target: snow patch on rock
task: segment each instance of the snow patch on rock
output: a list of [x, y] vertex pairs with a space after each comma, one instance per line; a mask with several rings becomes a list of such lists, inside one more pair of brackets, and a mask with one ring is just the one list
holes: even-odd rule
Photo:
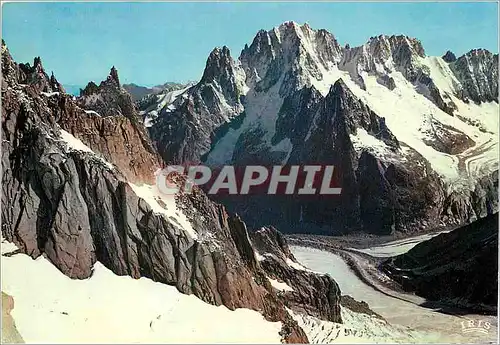
[[113, 165], [109, 162], [97, 154], [89, 147], [82, 142], [82, 141], [63, 129], [60, 129], [60, 134], [63, 141], [67, 144], [67, 148], [71, 151], [78, 151], [87, 152], [92, 154], [99, 160], [106, 165], [107, 168], [111, 170], [113, 169]]
[[174, 194], [166, 195], [168, 194], [161, 193], [156, 185], [152, 185], [144, 184], [140, 186], [129, 182], [128, 184], [136, 195], [141, 198], [149, 204], [153, 211], [153, 212], [164, 215], [177, 226], [185, 231], [191, 238], [196, 239], [198, 238], [198, 234], [193, 228], [191, 223], [183, 212], [177, 207]]
[[283, 282], [279, 282], [279, 281], [268, 277], [269, 282], [270, 282], [273, 287], [274, 288], [281, 291], [288, 292], [295, 291], [289, 285]]

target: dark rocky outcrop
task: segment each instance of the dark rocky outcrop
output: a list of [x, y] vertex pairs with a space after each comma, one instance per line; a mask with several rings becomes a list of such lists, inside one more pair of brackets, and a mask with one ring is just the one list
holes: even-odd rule
[[[60, 127], [80, 139], [93, 150], [100, 153], [106, 160], [118, 167], [129, 181], [153, 183], [155, 171], [161, 167], [161, 160], [146, 130], [139, 119], [138, 113], [128, 93], [119, 87], [119, 81], [117, 71], [113, 69], [110, 76], [98, 86], [90, 82], [75, 103], [69, 95], [63, 94], [47, 98], [47, 104]], [[97, 110], [103, 112], [96, 114]]]
[[498, 103], [498, 54], [493, 54], [485, 49], [474, 49], [456, 59], [450, 66], [455, 75], [462, 85], [461, 91], [457, 96], [467, 101], [469, 99], [477, 103], [494, 101]]
[[377, 78], [377, 82], [385, 86], [390, 90], [392, 91], [393, 90], [397, 87], [396, 86], [394, 79], [391, 77], [386, 75], [382, 75]]
[[419, 244], [406, 253], [388, 260], [382, 264], [384, 272], [400, 284], [405, 290], [413, 292], [432, 301], [439, 301], [458, 306], [483, 311], [496, 313], [498, 292], [498, 212], [485, 217], [448, 233], [444, 233]]
[[91, 81], [87, 85], [80, 93], [80, 97], [77, 98], [77, 103], [81, 108], [97, 112], [101, 116], [123, 116], [134, 122], [138, 122], [139, 118], [130, 94], [121, 86], [116, 68], [113, 66], [106, 80], [103, 81], [98, 85]]
[[457, 59], [454, 53], [448, 50], [442, 57], [445, 62], [450, 63], [456, 61]]
[[429, 146], [440, 152], [443, 152], [451, 155], [455, 155], [461, 153], [475, 145], [475, 142], [467, 135], [459, 130], [431, 119], [431, 121], [432, 139], [425, 139], [424, 142]]
[[[342, 322], [340, 314], [340, 289], [335, 281], [328, 275], [319, 275], [305, 269], [296, 269], [300, 266], [289, 249], [286, 240], [282, 234], [272, 227], [264, 227], [250, 234], [253, 243], [261, 258], [260, 264], [268, 277], [274, 279], [284, 282], [294, 290], [283, 293], [286, 305], [290, 308], [301, 313], [314, 316], [324, 320], [336, 322]], [[290, 265], [290, 261], [295, 263], [295, 267]]]

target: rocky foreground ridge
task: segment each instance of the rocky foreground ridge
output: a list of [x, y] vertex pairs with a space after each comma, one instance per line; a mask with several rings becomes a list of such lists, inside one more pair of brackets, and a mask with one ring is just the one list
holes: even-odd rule
[[[91, 83], [77, 99], [64, 93], [54, 77], [48, 77], [37, 57], [33, 66], [14, 63], [6, 46], [2, 45], [2, 236], [33, 258], [44, 255], [64, 274], [77, 280], [91, 276], [93, 265], [97, 260], [118, 275], [129, 275], [135, 278], [145, 277], [174, 286], [183, 293], [195, 295], [207, 303], [235, 308], [248, 308], [260, 311], [269, 321], [282, 321], [282, 340], [288, 342], [308, 342], [306, 335], [285, 310], [285, 306], [315, 315], [329, 321], [342, 322], [339, 311], [340, 290], [332, 278], [307, 272], [292, 258], [275, 262], [259, 259], [265, 252], [256, 253], [245, 224], [238, 216], [227, 212], [224, 207], [213, 202], [198, 188], [191, 194], [179, 194], [170, 198], [158, 194], [152, 181], [161, 161], [141, 122], [136, 121], [138, 114], [130, 98], [121, 87], [116, 69], [112, 69], [109, 77], [99, 85]], [[291, 283], [295, 292], [280, 292], [270, 284], [270, 277]], [[254, 243], [266, 243], [255, 235]], [[285, 255], [275, 251], [275, 255]]]

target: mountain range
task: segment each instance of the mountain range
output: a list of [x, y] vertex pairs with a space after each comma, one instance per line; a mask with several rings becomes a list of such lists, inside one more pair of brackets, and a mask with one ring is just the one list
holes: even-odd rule
[[161, 92], [168, 92], [173, 91], [185, 88], [193, 83], [186, 83], [186, 84], [170, 82], [167, 82], [163, 84], [150, 87], [141, 86], [133, 83], [127, 84], [122, 85], [125, 90], [131, 95], [133, 101], [138, 101], [150, 95], [155, 95]]
[[219, 197], [229, 209], [240, 214], [253, 227], [272, 224], [287, 232], [303, 232], [333, 234], [361, 231], [377, 234], [412, 233], [467, 223], [497, 210], [498, 132], [498, 55], [483, 49], [475, 49], [457, 58], [449, 51], [441, 57], [427, 56], [420, 41], [406, 36], [376, 36], [360, 47], [341, 47], [334, 36], [325, 30], [314, 30], [309, 25], [287, 22], [268, 31], [260, 30], [251, 44], [246, 46], [235, 60], [227, 47], [215, 48], [209, 55], [201, 81], [189, 87], [156, 95], [156, 101], [138, 107], [151, 137], [164, 161], [171, 164], [202, 163], [214, 167], [225, 165], [259, 165], [330, 164], [336, 167], [335, 179], [343, 189], [338, 198], [283, 198], [267, 196]]

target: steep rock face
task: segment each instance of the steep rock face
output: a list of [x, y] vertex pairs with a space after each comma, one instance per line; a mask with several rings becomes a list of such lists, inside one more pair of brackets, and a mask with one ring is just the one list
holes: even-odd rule
[[[150, 139], [144, 127], [136, 120], [137, 114], [131, 101], [126, 108], [133, 111], [127, 116], [112, 112], [112, 107], [104, 106], [112, 115], [101, 116], [93, 110], [83, 109], [78, 105], [82, 99], [75, 102], [72, 96], [66, 94], [54, 76], [49, 77], [44, 71], [40, 59], [35, 59], [35, 68], [28, 69], [24, 64], [17, 65], [12, 62], [10, 56], [6, 56], [6, 64], [4, 68], [4, 76], [10, 78], [8, 82], [22, 88], [26, 84], [25, 90], [27, 94], [40, 96], [47, 108], [40, 106], [37, 110], [45, 113], [41, 120], [57, 124], [62, 128], [83, 141], [93, 150], [101, 154], [109, 163], [113, 164], [131, 181], [153, 182], [154, 173], [160, 166], [160, 158], [156, 152]], [[116, 80], [109, 77], [107, 82], [115, 84], [118, 77], [116, 70], [113, 74]], [[120, 102], [111, 100], [112, 96], [108, 94], [108, 99], [113, 104]], [[32, 74], [26, 73], [30, 69]]]
[[465, 54], [449, 65], [463, 86], [461, 97], [466, 100], [469, 99], [477, 103], [494, 101], [498, 103], [498, 54], [494, 54], [484, 49], [474, 49]]
[[431, 130], [428, 137], [423, 140], [427, 145], [437, 151], [452, 155], [459, 154], [474, 146], [475, 142], [468, 136], [464, 133], [450, 126], [431, 119], [430, 120]]
[[[64, 94], [48, 97], [47, 102], [58, 124], [64, 129], [83, 141], [93, 150], [102, 154], [106, 160], [118, 167], [121, 172], [131, 181], [137, 181], [153, 183], [154, 173], [161, 165], [161, 160], [154, 147], [145, 128], [139, 120], [139, 115], [127, 92], [120, 88], [117, 70], [113, 69], [106, 80], [102, 82], [96, 91], [88, 91], [89, 86], [83, 91], [84, 95], [79, 98], [76, 103], [72, 101], [70, 96]], [[101, 115], [97, 110], [103, 112]]]
[[[358, 129], [364, 130], [368, 133], [395, 151], [400, 147], [397, 140], [387, 127], [382, 119], [356, 98], [340, 78], [331, 88], [326, 97], [322, 97], [320, 93], [313, 87], [298, 92], [285, 99], [278, 116], [274, 141], [278, 142], [289, 136], [294, 148], [288, 157], [287, 163], [296, 163], [310, 161], [329, 163], [336, 148], [342, 146], [347, 154], [352, 149], [346, 141], [350, 141], [349, 135], [355, 134]], [[328, 149], [317, 149], [321, 146]]]
[[[319, 232], [323, 226], [334, 223], [337, 232], [342, 232], [362, 229], [375, 234], [388, 234], [396, 231], [413, 232], [428, 226], [436, 227], [440, 225], [440, 211], [445, 200], [443, 187], [437, 175], [431, 171], [427, 162], [415, 151], [407, 147], [402, 148], [399, 142], [388, 128], [383, 119], [355, 97], [341, 79], [332, 86], [325, 98], [313, 87], [304, 89], [285, 99], [278, 116], [275, 143], [289, 137], [293, 147], [288, 154], [287, 164], [318, 164], [333, 165], [335, 169], [333, 179], [336, 186], [342, 186], [342, 194], [333, 196], [321, 195], [294, 198], [265, 195], [251, 195], [230, 198], [230, 205], [254, 226], [267, 222], [277, 224], [294, 232], [307, 228]], [[238, 142], [232, 160], [236, 165], [277, 163], [283, 158], [265, 154], [261, 151], [250, 157], [248, 147]], [[360, 145], [367, 138], [374, 143], [374, 147], [367, 149]], [[253, 211], [257, 208], [262, 210], [256, 217]], [[403, 162], [398, 156], [405, 157]]]
[[434, 301], [438, 300], [456, 305], [488, 311], [496, 313], [497, 304], [498, 268], [498, 214], [490, 214], [484, 218], [448, 233], [441, 234], [427, 241], [420, 243], [405, 254], [392, 258], [382, 264], [383, 269], [407, 291], [412, 291], [419, 295]]
[[245, 88], [243, 82], [245, 78], [243, 70], [231, 57], [228, 47], [214, 49], [208, 58], [206, 67], [202, 78], [199, 83], [185, 91], [168, 95], [172, 98], [170, 105], [152, 114], [154, 120], [157, 116], [158, 119], [150, 130], [152, 137], [156, 142], [159, 153], [167, 161], [176, 163], [189, 162], [199, 162], [202, 156], [210, 150], [211, 141], [216, 137], [215, 130], [224, 124], [240, 116], [243, 110], [241, 99], [245, 92]]
[[328, 275], [319, 275], [311, 272], [301, 266], [293, 256], [283, 235], [272, 227], [264, 227], [251, 233], [252, 242], [259, 254], [259, 261], [267, 276], [272, 279], [279, 280], [285, 283], [293, 289], [282, 294], [288, 306], [293, 310], [303, 314], [312, 315], [321, 319], [336, 322], [342, 322], [340, 312], [340, 289], [335, 281]]

